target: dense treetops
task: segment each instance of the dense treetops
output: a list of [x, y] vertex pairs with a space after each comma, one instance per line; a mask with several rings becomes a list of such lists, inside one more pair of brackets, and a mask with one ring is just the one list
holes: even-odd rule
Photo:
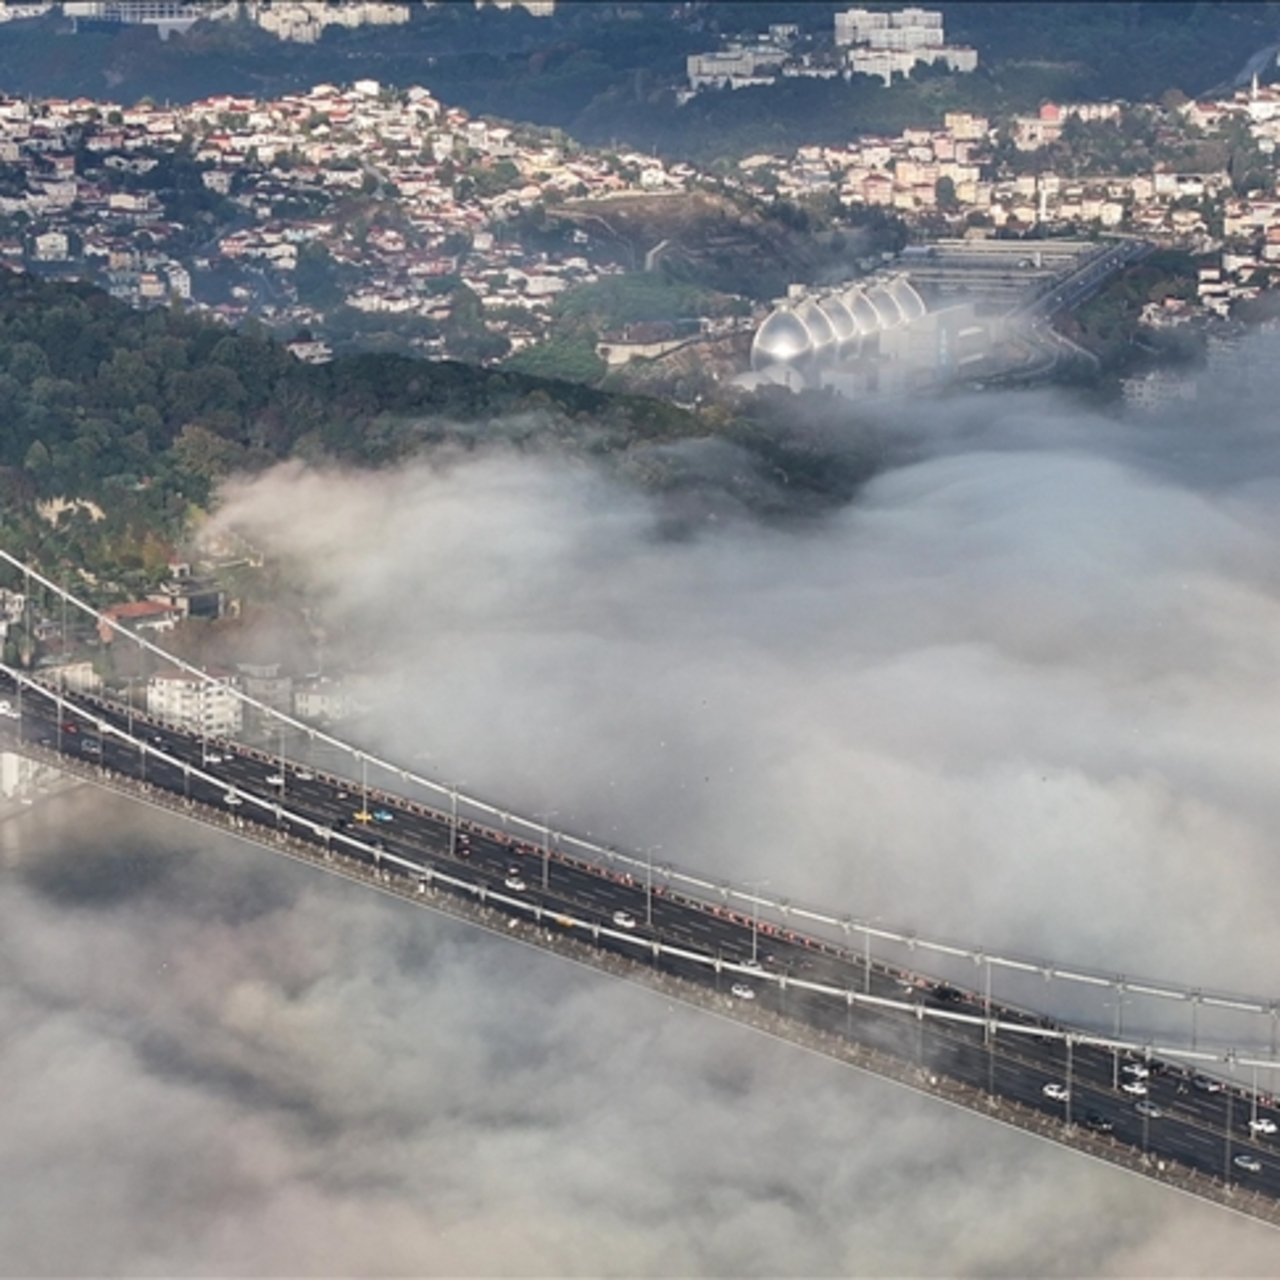
[[[304, 364], [254, 325], [238, 331], [176, 308], [135, 311], [88, 284], [45, 282], [27, 275], [0, 271], [0, 495], [5, 499], [0, 538], [54, 540], [52, 550], [85, 564], [113, 560], [143, 568], [145, 543], [176, 537], [194, 508], [205, 505], [219, 479], [233, 471], [259, 468], [288, 457], [376, 466], [394, 462], [432, 443], [453, 441], [468, 448], [486, 440], [523, 443], [572, 440], [579, 447], [601, 450], [629, 442], [689, 434], [696, 425], [689, 415], [653, 399], [608, 394], [515, 371], [482, 370], [451, 362], [426, 362], [393, 355], [355, 355], [318, 366]], [[107, 514], [105, 519], [65, 516], [55, 529], [33, 516], [36, 502], [56, 495], [87, 499]]]
[[[164, 575], [169, 554], [213, 495], [221, 477], [288, 459], [369, 467], [388, 466], [438, 446], [469, 450], [494, 447], [593, 457], [628, 481], [671, 496], [674, 527], [719, 511], [749, 511], [760, 517], [805, 518], [847, 500], [886, 460], [875, 430], [828, 393], [761, 392], [734, 405], [711, 403], [692, 413], [648, 397], [611, 393], [516, 371], [371, 353], [341, 357], [326, 365], [307, 365], [253, 324], [238, 331], [180, 309], [133, 310], [94, 287], [0, 271], [0, 545], [58, 572], [87, 571], [85, 590], [104, 599], [145, 587]], [[51, 498], [67, 499], [55, 520], [39, 504]]]

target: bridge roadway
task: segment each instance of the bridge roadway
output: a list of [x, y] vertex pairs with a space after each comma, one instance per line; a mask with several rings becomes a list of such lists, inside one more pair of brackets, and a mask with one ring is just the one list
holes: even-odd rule
[[[19, 702], [21, 717], [0, 722], [0, 737], [44, 758], [59, 756], [82, 776], [142, 780], [219, 823], [266, 843], [282, 835], [311, 844], [320, 858], [356, 864], [387, 881], [441, 884], [522, 921], [539, 907], [542, 921], [607, 954], [713, 990], [719, 1010], [749, 1020], [768, 1013], [885, 1054], [937, 1087], [942, 1080], [967, 1087], [966, 1107], [982, 1096], [992, 1115], [1137, 1171], [1163, 1170], [1161, 1179], [1280, 1227], [1280, 1136], [1250, 1131], [1250, 1120], [1272, 1121], [1280, 1130], [1280, 1107], [1237, 1085], [1206, 1090], [1204, 1079], [1173, 1059], [1085, 1034], [1065, 1041], [1057, 1024], [957, 987], [928, 982], [813, 937], [526, 842], [388, 793], [364, 789], [350, 779], [289, 762], [236, 743], [212, 742], [98, 698], [64, 694], [61, 712], [51, 697], [27, 685]], [[1152, 1116], [1138, 1112], [1139, 1099], [1122, 1088], [1145, 1059]], [[1057, 1101], [1043, 1093], [1047, 1083], [1068, 1086], [1068, 1098]], [[0, 672], [0, 690], [17, 695], [13, 677]], [[1238, 1156], [1255, 1157], [1261, 1168], [1248, 1170], [1235, 1163]], [[356, 813], [373, 811], [390, 820], [357, 821]]]

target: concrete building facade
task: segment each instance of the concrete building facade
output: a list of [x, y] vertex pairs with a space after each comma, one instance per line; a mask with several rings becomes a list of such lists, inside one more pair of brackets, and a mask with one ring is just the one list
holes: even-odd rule
[[149, 714], [167, 723], [211, 736], [231, 737], [239, 734], [243, 726], [243, 709], [231, 678], [205, 679], [180, 671], [155, 674], [149, 679], [147, 689], [147, 710]]

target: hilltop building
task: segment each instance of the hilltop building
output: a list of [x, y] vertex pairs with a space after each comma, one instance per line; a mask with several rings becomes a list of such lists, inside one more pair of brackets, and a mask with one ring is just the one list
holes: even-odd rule
[[65, 0], [61, 11], [80, 27], [92, 28], [97, 26], [142, 25], [155, 27], [163, 40], [174, 31], [185, 32], [207, 14], [203, 9], [185, 3], [181, 0]]
[[834, 35], [836, 47], [844, 49], [849, 73], [875, 76], [890, 84], [895, 73], [906, 76], [918, 65], [942, 62], [953, 72], [973, 72], [978, 64], [978, 52], [971, 48], [946, 44], [942, 12], [915, 8], [891, 11], [855, 8], [834, 14]]
[[701, 54], [689, 55], [686, 60], [686, 68], [690, 89], [694, 91], [710, 87], [739, 88], [773, 83], [789, 56], [787, 47], [765, 37], [750, 45], [735, 41], [724, 49]]

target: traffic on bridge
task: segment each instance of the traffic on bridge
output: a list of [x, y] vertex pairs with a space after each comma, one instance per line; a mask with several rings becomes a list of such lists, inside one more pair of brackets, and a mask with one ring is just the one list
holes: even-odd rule
[[1087, 1033], [947, 981], [930, 979], [762, 915], [758, 899], [749, 913], [661, 882], [624, 864], [569, 855], [551, 836], [535, 842], [459, 815], [456, 802], [446, 811], [396, 792], [324, 769], [302, 757], [213, 738], [162, 722], [108, 699], [54, 689], [12, 667], [0, 667], [0, 687], [9, 713], [0, 719], [0, 746], [24, 752], [90, 780], [147, 798], [162, 796], [189, 816], [271, 847], [309, 851], [309, 861], [412, 893], [428, 907], [438, 895], [478, 903], [518, 924], [533, 923], [550, 936], [570, 937], [602, 956], [709, 992], [724, 1012], [750, 1021], [763, 1013], [825, 1037], [872, 1048], [916, 1073], [927, 1090], [954, 1083], [964, 1105], [1217, 1200], [1280, 1226], [1280, 1110], [1257, 1082], [1273, 1061], [1226, 1055], [1228, 1079], [1196, 1065], [1214, 1056]]

